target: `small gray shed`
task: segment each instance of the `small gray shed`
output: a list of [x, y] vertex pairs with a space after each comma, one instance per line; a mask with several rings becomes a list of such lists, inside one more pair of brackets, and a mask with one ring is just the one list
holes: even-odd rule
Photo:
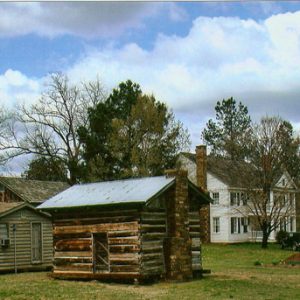
[[0, 208], [0, 272], [32, 270], [40, 270], [50, 268], [52, 267], [53, 250], [52, 249], [53, 240], [52, 233], [52, 225], [51, 220], [48, 214], [36, 210], [36, 208], [27, 202], [19, 203], [1, 203]]

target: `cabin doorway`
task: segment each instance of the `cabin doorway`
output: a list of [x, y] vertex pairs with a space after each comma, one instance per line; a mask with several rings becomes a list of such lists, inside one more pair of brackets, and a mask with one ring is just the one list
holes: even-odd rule
[[94, 234], [93, 235], [93, 265], [94, 273], [105, 273], [110, 271], [109, 255], [108, 242], [107, 233], [96, 233]]
[[32, 263], [38, 263], [42, 262], [42, 224], [40, 223], [32, 223], [31, 226], [31, 239], [32, 259]]

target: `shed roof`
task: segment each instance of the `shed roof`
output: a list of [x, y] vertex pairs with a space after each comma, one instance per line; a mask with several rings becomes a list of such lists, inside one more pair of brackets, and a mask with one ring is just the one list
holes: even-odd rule
[[174, 183], [175, 183], [175, 178], [170, 178], [163, 176], [156, 177], [150, 177], [133, 179], [109, 181], [103, 182], [75, 185], [53, 197], [46, 201], [37, 208], [42, 209], [48, 209], [87, 206], [128, 203], [142, 203], [147, 201], [158, 195], [164, 191]]
[[9, 203], [1, 202], [0, 205], [0, 215], [5, 212], [17, 206], [23, 204], [20, 202], [15, 202]]
[[33, 203], [40, 203], [60, 192], [68, 188], [70, 186], [65, 182], [40, 181], [38, 180], [28, 180], [23, 178], [11, 177], [0, 177], [0, 184], [1, 184], [10, 190], [23, 200]]
[[47, 213], [39, 211], [33, 206], [30, 203], [26, 202], [15, 202], [9, 203], [1, 202], [0, 205], [0, 218], [1, 218], [10, 214], [21, 209], [26, 208], [33, 210], [37, 214], [45, 216], [49, 218], [51, 216]]

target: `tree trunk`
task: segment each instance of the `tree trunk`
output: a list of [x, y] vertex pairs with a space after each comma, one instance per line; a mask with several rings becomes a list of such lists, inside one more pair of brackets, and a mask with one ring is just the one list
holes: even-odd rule
[[263, 249], [266, 249], [268, 247], [268, 243], [269, 233], [265, 230], [263, 230], [262, 244], [261, 245]]

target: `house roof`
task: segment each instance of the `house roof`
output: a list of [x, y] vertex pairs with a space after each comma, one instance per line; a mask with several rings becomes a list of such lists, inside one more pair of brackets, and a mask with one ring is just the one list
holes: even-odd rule
[[0, 177], [0, 184], [1, 184], [10, 190], [24, 201], [27, 201], [33, 203], [40, 203], [44, 201], [50, 197], [68, 188], [70, 186], [64, 182], [40, 181], [36, 180], [28, 180], [23, 178], [11, 177]]
[[[227, 158], [220, 157], [211, 155], [207, 155], [207, 171], [229, 186], [230, 187], [244, 187], [249, 185], [249, 182], [247, 182], [247, 177], [246, 172], [249, 171], [253, 174], [256, 172], [253, 166], [249, 163], [242, 161], [234, 161]], [[277, 184], [279, 179], [281, 178], [282, 174], [286, 174], [286, 175], [291, 181], [295, 188], [297, 189], [297, 186], [292, 179], [287, 171], [282, 171], [284, 172], [278, 174], [274, 179], [273, 187]], [[196, 164], [196, 154], [192, 153], [182, 152], [181, 154]]]
[[1, 218], [10, 214], [21, 209], [25, 208], [25, 207], [30, 209], [34, 211], [38, 214], [45, 216], [49, 218], [51, 216], [47, 213], [39, 211], [33, 206], [30, 203], [26, 202], [15, 202], [9, 203], [1, 202], [0, 205], [0, 218]]
[[[173, 176], [172, 178], [164, 176], [159, 176], [155, 177], [151, 177], [132, 179], [110, 181], [75, 185], [53, 197], [46, 201], [37, 208], [40, 209], [50, 209], [65, 208], [87, 206], [95, 206], [113, 204], [138, 203], [144, 203], [160, 195], [175, 183], [175, 179]], [[202, 191], [197, 188], [189, 181], [190, 187], [194, 190], [206, 201], [210, 201], [208, 196]]]
[[[234, 187], [240, 187], [245, 185], [243, 182], [243, 176], [241, 176], [242, 171], [250, 167], [249, 163], [243, 162], [238, 162], [230, 160], [225, 158], [208, 155], [207, 158], [207, 171], [229, 186]], [[181, 154], [190, 160], [196, 163], [196, 154], [192, 153], [182, 152]]]

